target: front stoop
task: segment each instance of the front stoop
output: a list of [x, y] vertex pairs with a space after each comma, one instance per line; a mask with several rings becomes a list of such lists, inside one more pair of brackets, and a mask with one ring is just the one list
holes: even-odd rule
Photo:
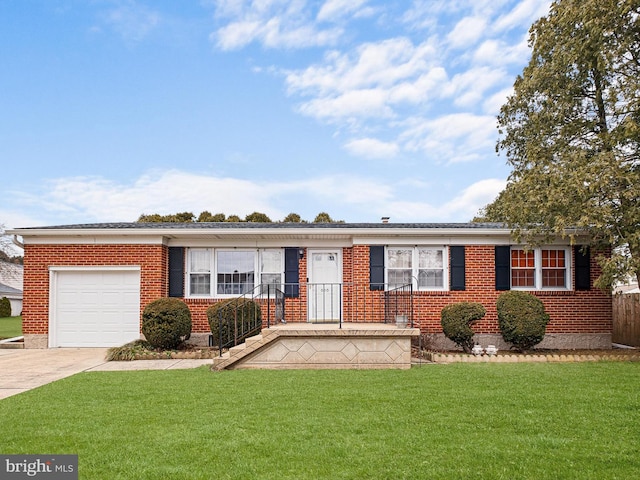
[[306, 326], [298, 329], [294, 327], [264, 329], [260, 335], [250, 338], [243, 344], [232, 348], [221, 357], [214, 359], [212, 370], [237, 369], [406, 369], [411, 368], [411, 338], [419, 336], [419, 329], [409, 328], [350, 328], [334, 329], [320, 328], [316, 329]]

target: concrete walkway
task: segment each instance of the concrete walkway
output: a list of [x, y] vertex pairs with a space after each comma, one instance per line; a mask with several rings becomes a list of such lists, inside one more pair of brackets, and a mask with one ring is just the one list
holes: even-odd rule
[[195, 368], [202, 365], [211, 365], [213, 360], [145, 360], [125, 362], [105, 362], [106, 348], [58, 348], [56, 349], [0, 349], [0, 399], [8, 397], [84, 371], [158, 370]]

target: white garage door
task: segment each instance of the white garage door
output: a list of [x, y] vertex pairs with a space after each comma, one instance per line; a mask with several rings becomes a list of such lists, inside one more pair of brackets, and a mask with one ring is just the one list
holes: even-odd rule
[[140, 270], [130, 269], [52, 270], [51, 283], [51, 309], [49, 346], [54, 347], [105, 347], [118, 346], [139, 338], [140, 298]]

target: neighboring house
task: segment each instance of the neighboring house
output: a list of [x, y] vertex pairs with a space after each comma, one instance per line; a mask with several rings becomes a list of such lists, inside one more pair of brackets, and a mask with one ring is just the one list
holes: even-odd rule
[[616, 294], [635, 294], [640, 293], [640, 289], [638, 286], [637, 282], [630, 282], [630, 283], [622, 285], [617, 285], [614, 290], [615, 295]]
[[16, 316], [20, 315], [22, 311], [23, 297], [23, 267], [21, 265], [0, 261], [0, 298], [4, 297], [8, 298], [11, 304], [11, 315]]
[[214, 302], [244, 294], [265, 294], [269, 285], [285, 292], [284, 315], [287, 322], [392, 322], [397, 291], [412, 295], [411, 307], [400, 311], [436, 344], [447, 346], [439, 321], [442, 308], [452, 303], [470, 301], [483, 303], [488, 315], [474, 326], [484, 342], [502, 345], [497, 322], [496, 299], [505, 289], [529, 290], [543, 301], [551, 319], [542, 345], [551, 348], [607, 348], [611, 346], [612, 319], [611, 296], [593, 287], [600, 270], [594, 255], [579, 246], [587, 241], [579, 237], [575, 246], [562, 238], [530, 251], [512, 241], [509, 230], [495, 224], [393, 224], [191, 223], [181, 224], [111, 223], [16, 229], [8, 233], [22, 236], [25, 256], [23, 330], [26, 348], [115, 346], [140, 337], [140, 313], [150, 301], [165, 296], [182, 297], [192, 311], [193, 325], [192, 340], [206, 342], [209, 331], [205, 310]]

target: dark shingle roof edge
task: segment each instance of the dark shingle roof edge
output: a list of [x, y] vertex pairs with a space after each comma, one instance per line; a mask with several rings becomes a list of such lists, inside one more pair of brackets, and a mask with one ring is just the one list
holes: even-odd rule
[[235, 222], [198, 222], [176, 223], [170, 222], [160, 223], [114, 222], [109, 223], [75, 224], [52, 226], [30, 227], [12, 229], [17, 233], [22, 231], [26, 233], [31, 230], [122, 230], [151, 229], [166, 230], [189, 229], [341, 229], [455, 229], [471, 229], [502, 230], [508, 227], [501, 223], [366, 223], [285, 223]]

